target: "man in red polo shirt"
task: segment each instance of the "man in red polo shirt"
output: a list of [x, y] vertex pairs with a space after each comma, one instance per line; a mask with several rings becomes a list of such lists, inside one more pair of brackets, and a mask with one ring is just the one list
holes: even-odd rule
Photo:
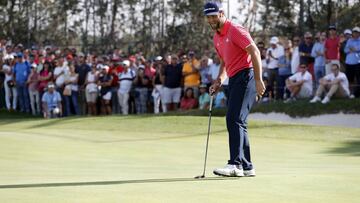
[[217, 92], [219, 88], [226, 78], [226, 74], [229, 78], [229, 84], [228, 109], [226, 117], [227, 128], [229, 137], [230, 158], [227, 165], [223, 168], [214, 169], [214, 174], [222, 176], [255, 176], [255, 171], [250, 158], [250, 147], [247, 132], [247, 117], [253, 104], [257, 96], [262, 96], [265, 91], [265, 86], [261, 77], [262, 73], [261, 58], [260, 53], [249, 33], [244, 27], [233, 23], [226, 19], [220, 4], [209, 2], [204, 5], [204, 13], [211, 28], [215, 31], [214, 40], [214, 44], [217, 52], [221, 60], [220, 70], [218, 78], [210, 88], [210, 94]]
[[325, 75], [327, 75], [331, 73], [331, 70], [332, 64], [338, 64], [340, 67], [340, 38], [338, 37], [336, 28], [334, 25], [330, 25], [328, 29], [329, 31], [329, 35], [325, 42], [325, 54], [326, 64], [325, 71]]

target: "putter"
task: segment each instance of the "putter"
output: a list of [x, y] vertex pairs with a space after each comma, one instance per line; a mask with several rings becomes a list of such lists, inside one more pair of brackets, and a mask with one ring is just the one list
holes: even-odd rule
[[212, 113], [213, 97], [215, 96], [211, 95], [210, 102], [209, 111], [208, 128], [207, 139], [206, 143], [205, 158], [203, 172], [203, 174], [198, 176], [194, 177], [196, 179], [200, 179], [205, 178], [206, 167], [207, 159], [208, 147], [210, 131], [211, 117]]

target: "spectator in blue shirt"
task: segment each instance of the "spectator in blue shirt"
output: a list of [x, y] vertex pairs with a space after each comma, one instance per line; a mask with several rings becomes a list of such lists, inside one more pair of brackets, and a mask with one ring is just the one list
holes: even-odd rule
[[44, 118], [49, 118], [60, 117], [62, 114], [62, 110], [61, 97], [60, 93], [55, 90], [55, 85], [51, 82], [49, 82], [47, 88], [48, 86], [48, 88], [47, 92], [44, 93], [42, 97], [42, 106]]
[[[360, 29], [359, 27], [355, 27], [352, 31], [352, 38], [347, 41], [346, 45], [344, 50], [347, 55], [346, 56], [345, 65], [346, 63], [346, 75], [349, 81], [350, 85], [351, 96], [349, 97], [354, 97], [354, 92], [358, 97], [360, 93], [360, 87], [359, 89], [360, 83]], [[354, 80], [356, 78], [357, 83], [357, 87], [355, 90], [354, 85]]]
[[16, 86], [18, 95], [20, 108], [21, 112], [25, 112], [30, 113], [30, 106], [28, 89], [26, 83], [31, 72], [31, 68], [30, 64], [26, 61], [24, 61], [23, 55], [20, 51], [17, 55], [17, 62], [14, 66], [14, 77], [16, 82]]
[[279, 71], [278, 69], [279, 74], [277, 79], [278, 87], [279, 87], [278, 92], [278, 98], [276, 99], [285, 99], [286, 97], [286, 95], [284, 93], [286, 84], [285, 82], [287, 78], [291, 76], [291, 56], [292, 54], [291, 45], [289, 42], [288, 45], [285, 46], [285, 55], [281, 56], [278, 61]]
[[314, 72], [316, 85], [316, 89], [319, 84], [319, 82], [320, 78], [324, 77], [325, 73], [325, 50], [325, 46], [324, 46], [326, 38], [326, 33], [324, 32], [320, 33], [319, 31], [316, 36], [317, 41], [314, 45], [312, 49], [311, 56], [315, 58], [314, 67]]

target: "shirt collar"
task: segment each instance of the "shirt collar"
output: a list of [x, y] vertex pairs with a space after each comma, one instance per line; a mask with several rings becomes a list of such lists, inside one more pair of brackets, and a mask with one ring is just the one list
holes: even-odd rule
[[223, 26], [220, 31], [221, 32], [217, 32], [220, 36], [224, 36], [227, 32], [229, 29], [231, 22], [228, 20], [226, 20]]

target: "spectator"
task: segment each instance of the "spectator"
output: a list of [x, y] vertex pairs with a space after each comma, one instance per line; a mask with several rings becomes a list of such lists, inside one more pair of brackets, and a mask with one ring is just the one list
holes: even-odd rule
[[314, 67], [314, 71], [316, 87], [317, 89], [319, 81], [325, 74], [325, 46], [326, 34], [325, 32], [319, 33], [321, 32], [317, 33], [316, 38], [318, 40], [314, 45], [312, 49], [311, 56], [315, 58]]
[[198, 103], [197, 99], [194, 97], [194, 93], [192, 88], [188, 88], [185, 90], [185, 94], [184, 96], [181, 100], [180, 105], [180, 109], [182, 110], [186, 110], [195, 109], [197, 107]]
[[17, 62], [14, 67], [14, 73], [16, 82], [16, 86], [20, 105], [20, 108], [21, 112], [25, 112], [30, 113], [30, 109], [29, 96], [28, 89], [26, 83], [31, 71], [31, 67], [29, 63], [25, 61], [24, 60], [23, 55], [20, 51], [17, 55]]
[[85, 81], [87, 73], [91, 71], [91, 70], [90, 66], [86, 63], [86, 58], [84, 54], [83, 53], [79, 53], [79, 65], [76, 66], [76, 68], [75, 72], [78, 73], [79, 77], [78, 81], [79, 89], [79, 98], [78, 100], [80, 105], [79, 110], [80, 108], [80, 114], [84, 115], [85, 113], [86, 115], [86, 105], [85, 85]]
[[267, 63], [266, 57], [267, 49], [266, 50], [264, 42], [261, 41], [257, 43], [257, 46], [260, 52], [261, 56], [263, 71], [263, 77], [264, 77], [268, 78]]
[[278, 37], [272, 37], [270, 41], [270, 47], [267, 51], [267, 66], [269, 78], [269, 84], [275, 91], [275, 97], [278, 98], [279, 96], [277, 92], [279, 91], [278, 87], [278, 84], [275, 86], [276, 79], [278, 78], [278, 70], [279, 66], [278, 62], [280, 57], [285, 55], [284, 48], [284, 47], [279, 44], [279, 40]]
[[227, 99], [223, 90], [222, 87], [221, 87], [219, 91], [213, 96], [215, 97], [214, 100], [214, 108], [225, 108], [227, 105], [227, 101], [226, 101]]
[[288, 90], [289, 90], [291, 94], [290, 98], [286, 100], [286, 103], [297, 100], [295, 99], [298, 98], [307, 98], [311, 97], [313, 88], [312, 80], [312, 76], [311, 75], [307, 70], [307, 65], [305, 64], [301, 64], [300, 67], [299, 72], [289, 77], [286, 81], [286, 86]]
[[270, 87], [268, 83], [268, 79], [266, 78], [264, 78], [264, 84], [266, 88], [265, 92], [261, 98], [261, 101], [259, 102], [263, 103], [267, 103], [272, 101], [273, 96], [273, 92], [272, 87]]
[[[348, 80], [345, 74], [341, 72], [340, 71], [340, 66], [336, 63], [334, 64], [333, 64], [331, 69], [331, 73], [320, 79], [320, 83], [319, 87], [316, 92], [315, 97], [309, 102], [311, 103], [315, 103], [319, 101], [324, 104], [328, 103], [332, 97], [333, 96], [340, 98], [345, 98], [349, 97], [350, 93]], [[321, 98], [324, 93], [326, 94], [326, 95], [321, 102]]]
[[200, 77], [199, 71], [200, 65], [199, 61], [195, 58], [195, 55], [193, 51], [190, 51], [188, 55], [189, 55], [189, 58], [187, 62], [183, 64], [183, 69], [182, 69], [184, 80], [184, 89], [186, 89], [189, 87], [193, 88], [194, 92], [195, 98], [197, 98], [199, 93]]
[[298, 69], [300, 62], [300, 55], [299, 50], [300, 38], [297, 36], [293, 38], [292, 45], [293, 45], [292, 49], [291, 66], [291, 74], [295, 74], [298, 70]]
[[[66, 107], [65, 112], [66, 110], [66, 114], [68, 117], [71, 113], [71, 106], [73, 107], [75, 114], [75, 115], [79, 115], [78, 94], [79, 89], [78, 86], [78, 75], [75, 71], [75, 67], [74, 64], [70, 64], [69, 69], [69, 75], [66, 79], [65, 82], [64, 94]], [[66, 92], [68, 93], [65, 94], [65, 91]]]
[[166, 65], [164, 71], [164, 102], [167, 106], [167, 110], [176, 110], [180, 101], [181, 93], [181, 83], [183, 67], [181, 63], [178, 63], [178, 58], [176, 55], [172, 55], [171, 58], [171, 64]]
[[207, 85], [207, 88], [209, 88], [211, 84], [210, 65], [209, 67], [208, 62], [209, 61], [207, 57], [205, 56], [201, 59], [199, 71], [201, 78], [201, 83]]
[[61, 117], [62, 115], [62, 110], [61, 97], [60, 93], [55, 90], [55, 85], [51, 82], [49, 82], [47, 88], [48, 88], [46, 92], [43, 94], [42, 99], [42, 104], [43, 114], [44, 118], [52, 118]]
[[210, 98], [211, 99], [209, 94], [208, 93], [206, 84], [201, 84], [200, 87], [199, 105], [199, 109], [203, 110], [204, 109], [209, 109], [210, 102]]
[[111, 102], [112, 106], [112, 112], [113, 114], [117, 114], [120, 113], [120, 107], [117, 94], [119, 86], [119, 80], [118, 76], [119, 72], [117, 71], [123, 71], [122, 69], [124, 68], [115, 66], [113, 59], [110, 63], [110, 70], [109, 70], [111, 74], [113, 79], [112, 80], [111, 88], [112, 94]]
[[346, 29], [344, 32], [344, 37], [345, 37], [343, 41], [341, 42], [340, 47], [340, 62], [342, 66], [346, 68], [345, 65], [346, 55], [345, 51], [345, 47], [347, 43], [347, 42], [351, 37], [352, 39], [352, 31], [350, 29]]
[[52, 75], [51, 64], [49, 62], [45, 62], [41, 71], [40, 70], [39, 83], [39, 90], [41, 99], [44, 92], [44, 91], [48, 84], [52, 79]]
[[144, 68], [143, 66], [139, 67], [137, 74], [134, 80], [135, 92], [135, 100], [136, 110], [137, 114], [140, 114], [147, 113], [147, 107], [148, 91], [148, 87], [150, 82], [149, 78], [145, 75]]
[[4, 84], [5, 92], [5, 97], [6, 107], [9, 111], [16, 110], [17, 106], [17, 90], [15, 85], [15, 81], [13, 75], [13, 69], [14, 57], [11, 55], [7, 55], [5, 58], [5, 62], [2, 68], [5, 74]]
[[163, 88], [164, 78], [162, 73], [163, 71], [162, 66], [163, 68], [163, 64], [159, 62], [157, 62], [154, 64], [155, 68], [155, 75], [152, 80], [154, 88], [152, 94], [154, 101], [154, 113], [157, 114], [160, 112], [160, 105], [161, 103], [163, 113], [164, 112], [167, 112], [166, 104], [164, 102], [164, 95]]
[[31, 72], [27, 81], [29, 92], [30, 102], [33, 116], [34, 115], [39, 115], [41, 110], [40, 109], [40, 104], [39, 85], [39, 74], [37, 71], [37, 66], [34, 62], [31, 66]]
[[110, 115], [112, 111], [111, 112], [111, 108], [110, 103], [112, 94], [111, 90], [112, 76], [110, 72], [109, 74], [109, 66], [105, 65], [103, 67], [102, 65], [100, 76], [99, 74], [99, 78], [98, 85], [100, 86], [101, 106], [101, 113], [104, 115]]
[[118, 77], [119, 79], [119, 88], [117, 94], [121, 109], [123, 115], [128, 115], [129, 111], [129, 97], [130, 91], [132, 87], [133, 81], [135, 77], [136, 74], [135, 73], [131, 68], [130, 70], [130, 61], [128, 60], [124, 60], [123, 63], [123, 68], [124, 68], [123, 72], [119, 73]]
[[86, 101], [88, 106], [88, 115], [97, 115], [97, 111], [96, 104], [98, 93], [98, 85], [97, 87], [98, 79], [98, 74], [96, 66], [96, 64], [92, 64], [91, 68], [92, 67], [90, 72], [88, 72], [84, 84], [86, 85], [85, 90]]
[[[346, 63], [346, 75], [351, 85], [351, 95], [352, 99], [354, 96], [354, 92], [358, 97], [360, 93], [360, 28], [358, 27], [354, 27], [352, 31], [352, 38], [347, 41], [346, 45], [344, 50], [347, 55], [346, 56], [345, 65]], [[356, 77], [357, 85], [354, 84], [354, 80]], [[356, 88], [353, 87], [356, 86]]]
[[[63, 95], [65, 84], [65, 78], [68, 78], [69, 73], [69, 69], [68, 67], [64, 65], [64, 59], [62, 58], [58, 58], [60, 59], [54, 60], [54, 64], [55, 68], [53, 74], [55, 82], [56, 91], [59, 92], [62, 98], [62, 101], [65, 101], [65, 95]], [[67, 112], [64, 108], [63, 111], [64, 113], [65, 111], [65, 116], [67, 116]], [[63, 105], [63, 108], [67, 107], [65, 106], [67, 105]]]
[[304, 64], [307, 66], [308, 70], [308, 72], [310, 72], [314, 79], [314, 72], [313, 67], [314, 59], [311, 55], [312, 48], [313, 46], [312, 35], [310, 32], [306, 32], [304, 35], [304, 42], [299, 45], [300, 60], [300, 64]]
[[339, 66], [340, 64], [340, 50], [339, 52], [340, 46], [340, 39], [337, 35], [337, 31], [335, 26], [334, 25], [330, 25], [328, 29], [329, 33], [329, 37], [326, 39], [325, 44], [325, 57], [326, 63], [325, 74], [327, 75], [332, 72], [331, 71], [332, 64], [337, 63]]
[[286, 92], [284, 92], [286, 84], [285, 82], [288, 77], [291, 76], [291, 42], [288, 42], [285, 47], [285, 55], [280, 57], [279, 58], [278, 62], [279, 70], [279, 74], [277, 79], [278, 89], [278, 96], [280, 99], [284, 99], [286, 98], [286, 94], [283, 94]]

